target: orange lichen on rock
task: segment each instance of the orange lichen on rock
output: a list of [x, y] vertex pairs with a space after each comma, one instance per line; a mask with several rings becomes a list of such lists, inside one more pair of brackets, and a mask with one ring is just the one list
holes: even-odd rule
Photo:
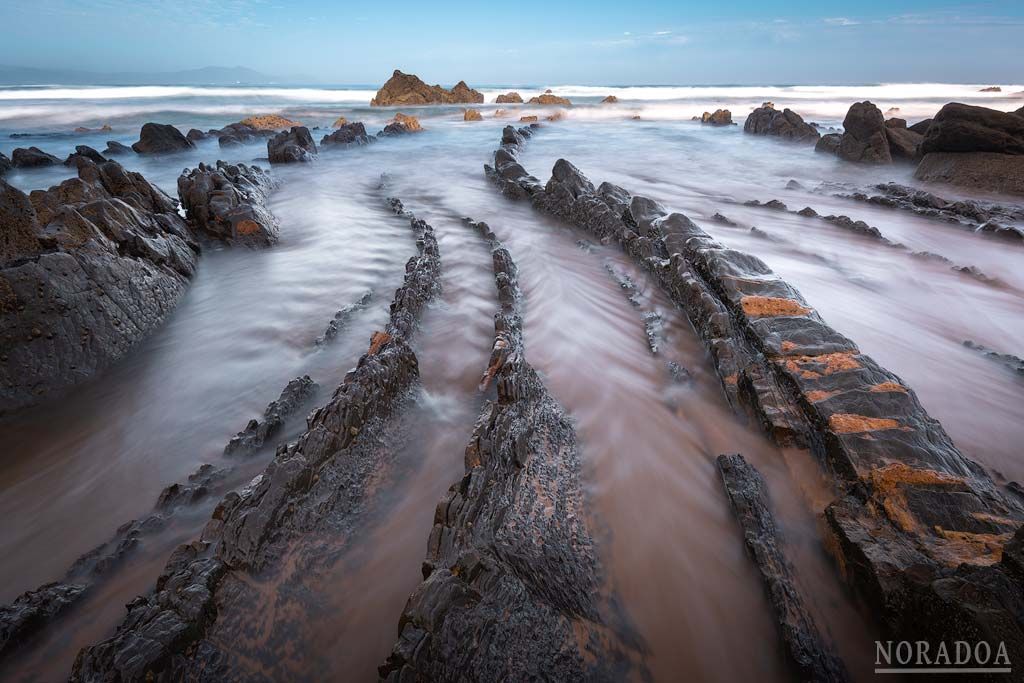
[[259, 224], [255, 221], [248, 219], [239, 222], [235, 227], [236, 233], [238, 235], [249, 235], [257, 233], [261, 229]]
[[796, 343], [787, 340], [781, 343], [780, 347], [783, 352], [787, 352], [795, 350], [798, 347]]
[[810, 391], [805, 394], [807, 398], [810, 402], [814, 403], [826, 400], [836, 395], [837, 392], [821, 391]]
[[841, 434], [868, 432], [900, 428], [900, 423], [896, 420], [889, 418], [877, 418], [847, 413], [836, 413], [829, 417], [829, 426], [832, 431]]
[[869, 477], [874, 489], [873, 496], [883, 507], [888, 517], [903, 530], [916, 533], [920, 531], [918, 523], [910, 509], [902, 489], [906, 486], [931, 487], [948, 487], [961, 486], [965, 483], [962, 478], [933, 470], [911, 467], [902, 463], [894, 463], [870, 471]]
[[303, 125], [302, 123], [288, 119], [279, 115], [254, 115], [241, 120], [241, 124], [245, 125], [258, 130], [281, 130]]
[[723, 378], [723, 382], [728, 385], [733, 385], [733, 386], [738, 384], [738, 374], [734, 373]]
[[385, 332], [377, 331], [372, 334], [368, 355], [373, 355], [377, 353], [383, 345], [393, 338]]
[[872, 386], [868, 391], [879, 393], [897, 392], [902, 393], [907, 393], [906, 387], [894, 382], [884, 382]]
[[413, 116], [403, 114], [400, 112], [395, 114], [391, 122], [394, 123], [401, 123], [409, 132], [417, 131], [421, 131], [422, 127], [417, 118]]
[[981, 566], [987, 566], [997, 564], [1002, 558], [1003, 547], [1012, 537], [1012, 533], [996, 534], [977, 533], [947, 530], [936, 526], [936, 532], [947, 542], [940, 545], [934, 554], [938, 560], [950, 567], [957, 567], [965, 563]]
[[[787, 370], [806, 379], [812, 379], [842, 371], [856, 370], [861, 367], [853, 352], [837, 352], [816, 356], [799, 356], [790, 358], [785, 361], [785, 366]], [[816, 366], [813, 370], [806, 366]]]
[[811, 309], [792, 299], [749, 295], [741, 298], [741, 305], [745, 314], [749, 316], [799, 316], [808, 314]]
[[539, 118], [535, 115], [531, 115], [529, 116], [524, 116], [520, 117], [519, 121], [521, 122], [528, 123], [537, 122]]

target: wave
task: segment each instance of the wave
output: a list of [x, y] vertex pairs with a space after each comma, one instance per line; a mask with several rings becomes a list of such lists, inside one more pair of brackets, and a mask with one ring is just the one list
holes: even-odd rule
[[290, 88], [274, 87], [263, 88], [243, 87], [138, 86], [86, 86], [72, 87], [0, 88], [0, 101], [53, 100], [113, 100], [136, 99], [205, 98], [248, 98], [277, 99], [291, 101], [337, 103], [358, 103], [368, 104], [371, 98], [376, 94], [376, 90], [350, 89]]

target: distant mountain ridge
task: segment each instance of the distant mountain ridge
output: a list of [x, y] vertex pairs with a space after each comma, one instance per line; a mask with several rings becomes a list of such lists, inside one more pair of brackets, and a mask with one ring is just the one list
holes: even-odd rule
[[236, 84], [259, 85], [292, 82], [296, 79], [271, 76], [243, 66], [224, 67], [220, 66], [210, 66], [196, 69], [162, 72], [98, 72], [63, 69], [49, 69], [0, 65], [0, 85], [45, 85], [49, 84], [72, 85], [232, 85]]

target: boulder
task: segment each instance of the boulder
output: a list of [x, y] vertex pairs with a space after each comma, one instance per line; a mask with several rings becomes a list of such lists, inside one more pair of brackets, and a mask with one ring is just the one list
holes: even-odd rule
[[105, 156], [117, 155], [133, 153], [133, 150], [129, 147], [117, 141], [110, 140], [112, 141], [107, 141], [107, 146], [103, 152]]
[[1024, 106], [1023, 106], [1019, 109], [1014, 111], [1013, 113], [1018, 116], [1023, 117], [1024, 117]]
[[524, 116], [520, 117], [519, 121], [525, 123], [535, 123], [539, 121], [538, 116], [534, 115]]
[[914, 132], [922, 135], [926, 135], [932, 123], [933, 119], [929, 118], [921, 121], [912, 125], [908, 126], [908, 130], [910, 130]]
[[916, 160], [919, 158], [919, 149], [924, 136], [908, 129], [901, 127], [892, 127], [886, 126], [885, 133], [890, 152], [893, 159]]
[[989, 152], [960, 153], [954, 152], [932, 152], [925, 155], [916, 169], [914, 177], [923, 181], [946, 183], [971, 188], [1024, 196], [1024, 154], [1001, 154]]
[[423, 130], [417, 118], [398, 112], [381, 133], [381, 135], [398, 135], [415, 132], [419, 132]]
[[601, 104], [615, 104], [619, 102], [619, 99], [613, 95], [609, 95], [602, 99]]
[[311, 161], [316, 157], [317, 147], [308, 128], [301, 126], [296, 126], [287, 131], [283, 131], [267, 141], [268, 156], [270, 163], [284, 163], [307, 162]]
[[186, 151], [195, 147], [194, 143], [183, 135], [178, 129], [171, 125], [154, 123], [150, 122], [143, 125], [139, 141], [132, 145], [132, 149], [138, 154], [159, 154]]
[[523, 99], [518, 92], [512, 91], [506, 94], [498, 95], [495, 100], [495, 103], [500, 104], [519, 104], [523, 103]]
[[341, 116], [336, 119], [332, 125], [333, 128], [338, 128], [347, 125], [348, 121], [346, 117]]
[[478, 109], [467, 109], [464, 110], [463, 121], [483, 121], [482, 116]]
[[200, 130], [194, 128], [189, 130], [186, 134], [186, 138], [191, 141], [195, 142], [207, 139], [209, 136], [209, 134]]
[[797, 114], [789, 109], [785, 109], [781, 112], [775, 109], [773, 103], [767, 102], [760, 107], [752, 111], [745, 121], [744, 132], [749, 134], [776, 136], [784, 139], [808, 144], [816, 142], [820, 137], [820, 133], [813, 127], [808, 124]]
[[12, 163], [10, 159], [6, 156], [0, 152], [0, 176], [2, 176], [12, 167]]
[[0, 223], [6, 227], [0, 239], [0, 412], [34, 405], [90, 377], [120, 357], [164, 320], [186, 287], [194, 271], [198, 247], [172, 199], [137, 174], [126, 170], [113, 160], [97, 164], [85, 157], [78, 163], [77, 176], [47, 190], [34, 190], [29, 196], [0, 180]]
[[815, 145], [815, 151], [821, 153], [837, 155], [842, 140], [843, 134], [833, 133], [822, 136]]
[[357, 144], [367, 144], [371, 139], [367, 134], [364, 124], [360, 122], [345, 123], [339, 127], [333, 132], [323, 137], [321, 141], [321, 146]]
[[61, 163], [60, 159], [33, 146], [29, 148], [18, 148], [13, 151], [11, 157], [12, 165], [16, 168], [35, 168], [56, 165]]
[[905, 119], [899, 118], [890, 118], [885, 121], [885, 126], [888, 128], [894, 128], [907, 129], [907, 123]]
[[892, 158], [886, 133], [885, 121], [881, 111], [869, 101], [856, 103], [851, 106], [844, 120], [844, 133], [837, 153], [840, 158], [857, 163], [883, 164], [891, 163]]
[[370, 102], [371, 106], [388, 106], [438, 104], [458, 104], [483, 103], [484, 99], [482, 94], [468, 86], [464, 81], [460, 81], [454, 88], [448, 90], [438, 85], [428, 85], [416, 76], [411, 74], [406, 74], [396, 69], [391, 77], [381, 88]]
[[701, 123], [716, 126], [725, 126], [734, 125], [732, 119], [730, 110], [718, 109], [714, 113], [704, 112], [700, 119]]
[[561, 106], [573, 106], [570, 100], [566, 98], [553, 95], [549, 89], [542, 95], [531, 98], [528, 103], [533, 104], [548, 106], [556, 105]]
[[951, 103], [944, 106], [935, 116], [922, 144], [922, 153], [927, 154], [937, 152], [963, 153], [972, 152], [984, 152], [1004, 154], [1024, 154], [1024, 119], [1014, 114], [987, 108], [956, 103]]
[[270, 115], [255, 115], [243, 119], [238, 123], [258, 131], [281, 131], [296, 127], [302, 127], [303, 123], [294, 121], [279, 115], [274, 114]]
[[94, 163], [101, 164], [107, 161], [101, 154], [91, 147], [84, 145], [77, 145], [74, 153], [70, 154], [63, 163], [68, 166], [78, 166], [84, 158]]
[[242, 164], [232, 165], [219, 160], [214, 168], [201, 163], [197, 168], [185, 171], [177, 180], [178, 194], [187, 218], [196, 233], [205, 237], [230, 244], [243, 244], [249, 246], [265, 246], [275, 243], [278, 237], [278, 223], [266, 206], [267, 197], [275, 185], [270, 175], [257, 166]]

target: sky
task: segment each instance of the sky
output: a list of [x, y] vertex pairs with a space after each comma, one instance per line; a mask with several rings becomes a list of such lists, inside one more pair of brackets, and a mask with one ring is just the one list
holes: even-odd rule
[[889, 82], [1014, 83], [1024, 76], [1024, 0], [1000, 0], [969, 4], [931, 0], [791, 1], [732, 0], [728, 3], [684, 0], [608, 1], [517, 0], [513, 2], [437, 2], [397, 0], [360, 4], [307, 0], [0, 0], [0, 64], [25, 67], [66, 68], [104, 72], [184, 70], [209, 66], [246, 66], [288, 82], [380, 85], [396, 67], [447, 86], [463, 78], [472, 85], [561, 84], [851, 84]]

